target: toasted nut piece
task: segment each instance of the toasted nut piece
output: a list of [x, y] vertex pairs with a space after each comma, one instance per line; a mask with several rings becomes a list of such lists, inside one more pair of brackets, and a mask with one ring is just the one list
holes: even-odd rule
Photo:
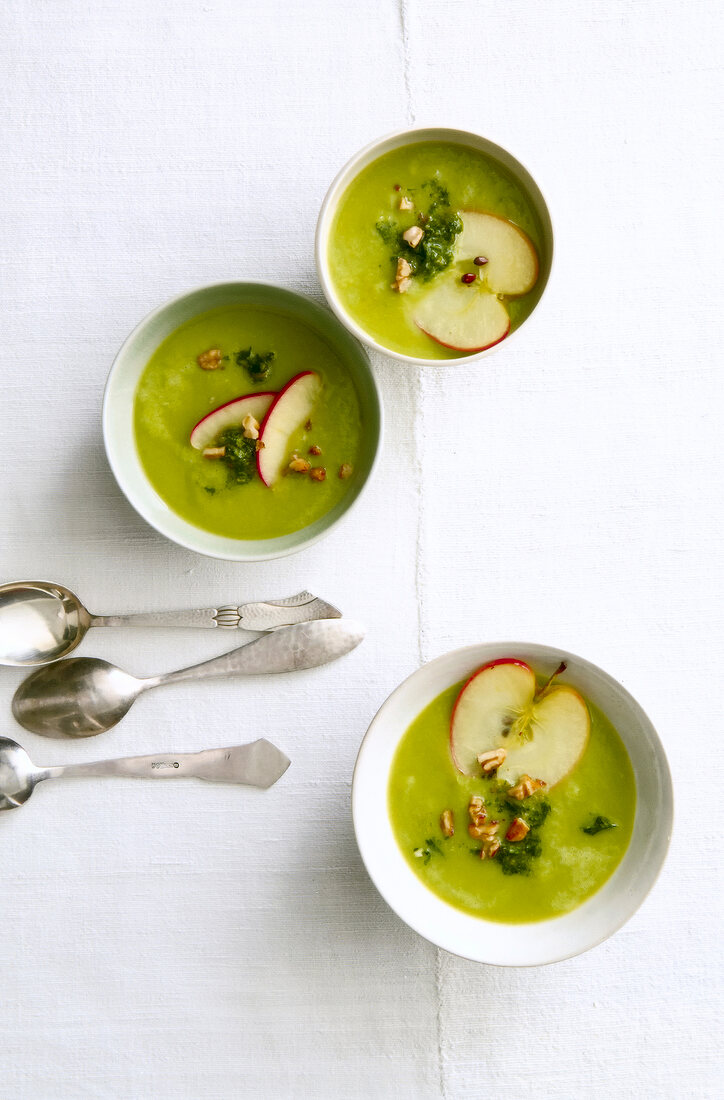
[[403, 233], [403, 238], [412, 248], [416, 248], [424, 236], [424, 230], [419, 227], [421, 226], [412, 226]]
[[491, 838], [497, 833], [499, 822], [496, 820], [484, 824], [480, 824], [478, 827], [480, 828], [482, 837]]
[[202, 453], [204, 458], [213, 459], [220, 458], [225, 456], [225, 445], [220, 447], [213, 447], [205, 448]]
[[398, 257], [395, 280], [391, 287], [401, 293], [405, 293], [411, 284], [411, 280], [412, 268], [408, 261], [402, 257]]
[[400, 200], [399, 209], [403, 211], [409, 211], [414, 209], [414, 204], [408, 196], [404, 195]]
[[546, 786], [545, 782], [539, 779], [534, 779], [525, 773], [519, 780], [518, 784], [508, 790], [507, 794], [511, 797], [517, 800], [522, 800], [528, 797], [536, 791]]
[[500, 840], [496, 837], [483, 843], [480, 854], [480, 859], [492, 858], [496, 855], [500, 847]]
[[481, 766], [484, 773], [489, 773], [498, 768], [504, 761], [506, 757], [506, 751], [503, 747], [499, 749], [493, 750], [478, 755], [477, 760]]
[[247, 413], [242, 422], [242, 426], [244, 429], [244, 438], [257, 440], [259, 437], [259, 423], [253, 415]]
[[257, 439], [256, 442], [256, 448], [255, 448], [257, 452], [265, 448], [265, 444], [261, 439]]
[[306, 460], [296, 456], [290, 461], [288, 468], [295, 472], [305, 473], [309, 471], [312, 465]]
[[517, 842], [523, 839], [530, 830], [528, 824], [522, 819], [516, 816], [511, 823], [506, 834], [506, 839], [511, 842]]
[[221, 348], [211, 348], [197, 356], [197, 362], [200, 367], [205, 370], [213, 370], [221, 367], [222, 353]]
[[476, 839], [483, 839], [487, 835], [485, 831], [485, 825], [481, 824], [472, 823], [468, 825], [468, 832], [471, 838]]
[[309, 448], [309, 452], [308, 453], [312, 455], [317, 456], [322, 454], [322, 448], [315, 444]]
[[320, 482], [326, 480], [326, 468], [322, 467], [312, 467], [310, 471], [310, 477], [315, 480]]
[[440, 828], [445, 837], [452, 837], [454, 834], [454, 818], [453, 811], [447, 808], [442, 814], [440, 820]]
[[348, 479], [351, 475], [353, 471], [353, 467], [348, 463], [342, 463], [339, 468], [338, 477], [343, 480]]
[[486, 813], [484, 799], [480, 796], [475, 795], [471, 796], [468, 808], [471, 820], [476, 824], [480, 824], [486, 819]]

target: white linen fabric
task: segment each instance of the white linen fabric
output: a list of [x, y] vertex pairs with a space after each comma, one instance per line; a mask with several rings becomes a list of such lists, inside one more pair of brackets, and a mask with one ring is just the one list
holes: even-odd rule
[[[338, 665], [274, 680], [181, 685], [148, 695], [111, 734], [73, 744], [44, 741], [18, 729], [8, 708], [21, 671], [0, 668], [5, 730], [45, 764], [170, 749], [191, 750], [270, 736], [294, 761], [284, 780], [267, 793], [221, 787], [94, 780], [47, 784], [24, 809], [2, 816], [0, 1094], [25, 1100], [225, 1100], [233, 1097], [446, 1100], [476, 1096], [703, 1099], [721, 1094], [717, 1058], [721, 958], [715, 921], [721, 881], [722, 484], [720, 458], [722, 295], [721, 143], [714, 140], [722, 11], [708, 3], [671, 0], [520, 0], [501, 6], [470, 0], [306, 0], [125, 0], [5, 0], [0, 17], [2, 368], [1, 578], [44, 577], [71, 585], [95, 612], [191, 607], [315, 590], [369, 625], [366, 644]], [[202, 559], [165, 542], [138, 518], [119, 492], [104, 460], [99, 417], [103, 383], [116, 349], [139, 318], [167, 298], [199, 283], [240, 278], [274, 281], [320, 298], [312, 251], [316, 215], [330, 178], [363, 143], [413, 121], [466, 126], [503, 143], [531, 169], [549, 200], [556, 232], [556, 263], [546, 297], [525, 332], [482, 363], [420, 371], [374, 355], [387, 413], [383, 463], [357, 510], [326, 541], [290, 559], [245, 566]], [[441, 953], [403, 926], [375, 893], [358, 859], [348, 811], [351, 770], [365, 726], [388, 693], [421, 662], [459, 645], [498, 638], [546, 641], [582, 653], [621, 679], [650, 713], [669, 751], [677, 794], [677, 828], [669, 861], [654, 893], [622, 932], [586, 956], [542, 970], [493, 970]], [[139, 673], [167, 670], [231, 647], [226, 633], [95, 631], [83, 648]]]

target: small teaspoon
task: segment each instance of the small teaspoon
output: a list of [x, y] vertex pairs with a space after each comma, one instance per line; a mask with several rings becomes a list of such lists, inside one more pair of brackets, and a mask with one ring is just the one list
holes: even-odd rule
[[264, 738], [243, 746], [206, 750], [194, 753], [146, 755], [95, 762], [44, 768], [35, 766], [24, 749], [12, 739], [0, 737], [0, 811], [19, 807], [26, 802], [39, 782], [63, 777], [108, 776], [143, 778], [182, 778], [193, 777], [215, 782], [241, 784], [266, 789], [275, 783], [289, 767], [290, 761], [278, 748]]

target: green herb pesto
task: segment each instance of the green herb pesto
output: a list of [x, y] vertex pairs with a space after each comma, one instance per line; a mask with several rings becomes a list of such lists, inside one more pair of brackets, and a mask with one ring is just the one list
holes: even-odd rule
[[237, 365], [246, 369], [253, 382], [264, 382], [269, 376], [276, 354], [273, 350], [262, 353], [253, 353], [252, 348], [248, 347], [236, 353], [235, 360]]
[[225, 447], [225, 454], [222, 461], [228, 466], [230, 482], [241, 485], [248, 484], [256, 474], [256, 441], [245, 437], [243, 427], [232, 427], [223, 431], [218, 440], [218, 445]]
[[591, 822], [586, 826], [581, 827], [582, 832], [592, 836], [607, 830], [617, 828], [617, 825], [602, 815], [596, 815]]
[[[425, 182], [419, 190], [427, 195], [423, 210], [418, 202], [416, 212], [411, 212], [407, 224], [403, 226], [395, 219], [388, 217], [380, 217], [376, 224], [377, 232], [391, 251], [391, 260], [394, 270], [400, 257], [409, 263], [413, 276], [419, 276], [426, 281], [449, 266], [453, 259], [455, 239], [462, 230], [462, 221], [458, 213], [449, 207], [449, 191], [434, 178]], [[413, 224], [419, 224], [425, 235], [415, 249], [404, 239], [403, 234]]]

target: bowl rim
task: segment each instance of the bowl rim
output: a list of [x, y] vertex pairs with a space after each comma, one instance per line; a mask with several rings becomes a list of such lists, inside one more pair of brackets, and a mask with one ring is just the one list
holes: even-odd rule
[[[532, 967], [550, 965], [576, 957], [600, 945], [616, 933], [635, 915], [655, 886], [668, 856], [674, 824], [674, 798], [670, 767], [664, 746], [650, 718], [635, 698], [616, 678], [594, 663], [570, 651], [539, 643], [515, 641], [475, 643], [447, 651], [421, 665], [394, 688], [374, 715], [360, 745], [352, 774], [351, 810], [354, 833], [361, 859], [374, 886], [396, 916], [433, 945], [468, 961], [504, 967]], [[469, 658], [472, 669], [494, 658], [493, 653], [508, 654], [517, 650], [536, 654], [540, 660], [569, 660], [594, 673], [610, 684], [643, 721], [654, 746], [662, 780], [662, 825], [667, 830], [655, 866], [648, 865], [649, 877], [642, 888], [623, 905], [606, 930], [571, 950], [565, 948], [541, 959], [490, 958], [485, 951], [485, 929], [504, 927], [525, 930], [533, 930], [572, 918], [585, 906], [592, 906], [603, 890], [615, 879], [632, 847], [633, 835], [618, 865], [601, 887], [572, 910], [559, 916], [543, 920], [509, 924], [475, 916], [453, 906], [425, 886], [399, 853], [408, 877], [416, 881], [439, 915], [454, 914], [480, 931], [481, 951], [461, 950], [435, 927], [427, 927], [412, 904], [403, 915], [398, 907], [399, 899], [392, 900], [381, 881], [375, 859], [379, 850], [368, 842], [366, 811], [360, 793], [360, 775], [366, 767], [372, 741], [402, 693], [415, 682], [423, 682], [433, 671], [452, 659]], [[401, 740], [415, 717], [411, 717], [395, 736], [390, 764], [384, 771], [385, 806], [391, 764]], [[416, 714], [420, 714], [430, 700], [419, 704]], [[629, 748], [622, 732], [618, 731], [628, 754]], [[639, 812], [639, 792], [637, 783], [636, 817]]]
[[[123, 472], [123, 458], [112, 441], [111, 411], [113, 386], [118, 370], [129, 350], [145, 328], [171, 308], [203, 292], [223, 291], [233, 287], [263, 289], [297, 299], [313, 314], [318, 313], [338, 324], [331, 311], [311, 297], [285, 286], [254, 279], [232, 279], [198, 284], [162, 302], [143, 316], [130, 331], [115, 354], [104, 385], [101, 420], [104, 449], [109, 466], [119, 488], [135, 512], [160, 535], [183, 548], [212, 559], [231, 561], [242, 564], [279, 559], [305, 550], [324, 538], [347, 517], [365, 492], [380, 460], [384, 429], [384, 410], [380, 387], [364, 347], [359, 347], [376, 409], [378, 426], [372, 460], [362, 483], [355, 494], [337, 516], [313, 534], [290, 546], [286, 545], [273, 550], [260, 551], [229, 549], [220, 545], [213, 549], [201, 548], [198, 543], [200, 537], [224, 543], [236, 542], [241, 546], [253, 547], [256, 542], [273, 542], [277, 539], [257, 540], [236, 540], [210, 532], [189, 522], [169, 508], [171, 515], [183, 525], [183, 534], [170, 533], [134, 495]], [[300, 535], [305, 527], [289, 534], [276, 537], [280, 542]], [[315, 522], [324, 521], [328, 512]], [[199, 314], [190, 313], [186, 321]], [[141, 367], [136, 384], [142, 372]], [[354, 336], [347, 331], [345, 335]]]
[[[337, 317], [356, 338], [374, 350], [398, 361], [415, 365], [441, 368], [452, 367], [479, 360], [495, 352], [525, 328], [537, 312], [548, 286], [553, 269], [555, 250], [555, 236], [549, 205], [535, 177], [519, 159], [494, 140], [476, 132], [447, 126], [418, 125], [393, 130], [367, 144], [345, 162], [331, 182], [322, 202], [316, 224], [314, 250], [317, 274], [327, 302]], [[329, 269], [327, 247], [335, 214], [343, 192], [362, 169], [383, 153], [382, 146], [388, 146], [384, 152], [413, 143], [415, 137], [420, 141], [448, 140], [455, 144], [471, 144], [465, 138], [484, 143], [492, 151], [501, 151], [530, 180], [537, 191], [548, 219], [549, 231], [549, 259], [548, 272], [538, 300], [527, 318], [503, 339], [480, 352], [475, 352], [468, 355], [443, 359], [408, 355], [381, 344], [350, 315], [337, 295]]]

